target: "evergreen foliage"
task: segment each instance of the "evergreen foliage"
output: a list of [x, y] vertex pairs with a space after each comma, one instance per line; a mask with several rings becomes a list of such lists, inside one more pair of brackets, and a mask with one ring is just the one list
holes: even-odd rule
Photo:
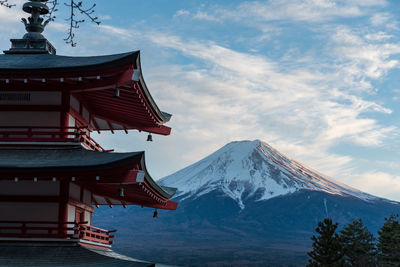
[[340, 232], [340, 242], [342, 246], [343, 256], [344, 256], [345, 266], [364, 267], [376, 266], [376, 251], [374, 242], [375, 238], [364, 225], [361, 219], [357, 220], [353, 220], [353, 222], [345, 226]]
[[397, 215], [392, 215], [388, 218], [385, 218], [385, 222], [381, 229], [377, 232], [379, 233], [377, 248], [378, 246], [378, 258], [380, 266], [400, 266], [400, 224], [398, 220], [399, 216]]
[[318, 227], [316, 229], [317, 235], [312, 237], [313, 243], [313, 250], [308, 253], [309, 258], [310, 257], [308, 266], [312, 267], [317, 266], [329, 266], [333, 267], [340, 266], [344, 266], [343, 258], [339, 236], [336, 232], [338, 225], [337, 223], [333, 223], [331, 219], [325, 218], [324, 220], [318, 223]]

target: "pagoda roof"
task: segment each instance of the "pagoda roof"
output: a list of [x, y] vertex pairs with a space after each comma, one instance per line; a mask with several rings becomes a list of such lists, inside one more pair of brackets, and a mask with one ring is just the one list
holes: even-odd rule
[[110, 166], [115, 167], [131, 162], [135, 163], [140, 161], [144, 156], [144, 152], [129, 152], [125, 153], [109, 152], [107, 153], [89, 150], [83, 148], [79, 145], [71, 147], [63, 148], [4, 148], [0, 149], [0, 172], [8, 172], [10, 169], [13, 170], [31, 171], [51, 171], [64, 170], [73, 171], [85, 169], [86, 170], [100, 170], [110, 168]]
[[[97, 202], [92, 204], [107, 205], [127, 205], [132, 204], [158, 208], [163, 209], [176, 209], [177, 204], [169, 200], [176, 193], [176, 188], [165, 187], [157, 184], [150, 175], [147, 170], [145, 162], [145, 155], [144, 151], [138, 152], [119, 153], [113, 152], [102, 152], [87, 150], [78, 145], [66, 148], [4, 148], [0, 149], [0, 180], [6, 180], [18, 178], [18, 180], [31, 180], [35, 178], [39, 180], [51, 180], [54, 178], [61, 181], [74, 179], [74, 182], [88, 188], [92, 191]], [[125, 197], [119, 198], [116, 193], [121, 185], [125, 187]]]
[[[95, 131], [107, 131], [136, 129], [142, 131], [165, 135], [170, 135], [171, 128], [163, 125], [170, 120], [172, 115], [166, 112], [161, 111], [151, 95], [143, 78], [140, 59], [140, 50], [125, 53], [101, 56], [76, 57], [47, 54], [6, 54], [0, 55], [0, 82], [5, 82], [2, 89], [15, 91], [38, 90], [59, 90], [68, 91], [86, 107], [91, 114], [91, 121], [87, 122]], [[114, 97], [115, 90], [119, 90], [118, 97]]]
[[109, 67], [115, 64], [120, 64], [124, 62], [128, 63], [131, 62], [135, 62], [139, 56], [140, 52], [138, 51], [110, 55], [78, 57], [54, 55], [50, 54], [4, 54], [0, 55], [0, 73], [13, 71], [14, 72], [18, 70], [24, 71], [28, 70], [33, 71], [38, 71], [42, 72], [45, 70], [52, 72], [68, 71], [72, 69], [83, 68], [86, 70], [90, 70], [93, 68], [97, 68], [102, 65]]
[[81, 266], [117, 266], [131, 267], [152, 266], [166, 266], [168, 265], [159, 264], [143, 261], [119, 254], [111, 250], [97, 249], [74, 244], [69, 245], [63, 244], [53, 244], [19, 243], [4, 244], [0, 244], [0, 266], [50, 266], [54, 267]]

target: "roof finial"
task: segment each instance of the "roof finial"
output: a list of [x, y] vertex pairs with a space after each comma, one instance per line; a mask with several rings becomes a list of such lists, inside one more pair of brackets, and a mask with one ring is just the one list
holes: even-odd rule
[[27, 32], [22, 39], [11, 39], [11, 49], [3, 52], [6, 54], [40, 54], [45, 53], [52, 54], [56, 54], [56, 50], [50, 42], [41, 34], [44, 30], [45, 26], [52, 20], [51, 15], [45, 22], [41, 15], [45, 15], [51, 13], [48, 6], [46, 4], [47, 0], [30, 0], [23, 5], [23, 10], [32, 15], [28, 19], [22, 18], [22, 22], [24, 23]]
[[23, 22], [28, 33], [24, 35], [24, 39], [45, 39], [41, 34], [44, 30], [45, 26], [48, 24], [49, 20], [47, 20], [43, 23], [44, 19], [39, 16], [49, 14], [49, 7], [44, 3], [49, 0], [31, 0], [23, 5], [23, 10], [32, 15], [28, 17], [28, 21], [24, 18], [22, 18], [22, 22]]

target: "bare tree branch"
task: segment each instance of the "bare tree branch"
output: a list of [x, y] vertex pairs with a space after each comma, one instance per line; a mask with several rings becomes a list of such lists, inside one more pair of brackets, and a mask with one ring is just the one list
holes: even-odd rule
[[46, 2], [50, 5], [50, 9], [49, 14], [48, 14], [43, 17], [47, 18], [46, 22], [48, 23], [55, 20], [56, 16], [53, 14], [58, 11], [57, 7], [59, 3], [58, 4], [58, 0], [54, 0]]
[[10, 8], [14, 6], [16, 5], [14, 4], [12, 4], [8, 3], [8, 0], [0, 0], [0, 6], [4, 6]]
[[85, 8], [83, 7], [83, 3], [82, 1], [70, 0], [70, 4], [65, 3], [63, 4], [70, 8], [70, 18], [66, 19], [69, 23], [69, 29], [67, 33], [67, 37], [63, 40], [68, 44], [71, 44], [72, 48], [76, 46], [76, 42], [74, 40], [75, 35], [74, 33], [74, 29], [78, 29], [80, 26], [80, 24], [85, 22], [85, 19], [76, 19], [76, 13], [78, 12], [85, 17], [89, 18], [91, 22], [95, 23], [98, 25], [101, 23], [98, 18], [97, 16], [94, 16], [96, 4], [94, 4], [89, 8]]

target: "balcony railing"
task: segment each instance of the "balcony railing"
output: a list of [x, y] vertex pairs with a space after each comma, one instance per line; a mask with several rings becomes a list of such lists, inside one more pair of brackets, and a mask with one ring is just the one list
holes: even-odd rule
[[112, 151], [110, 150], [106, 150], [102, 147], [94, 140], [90, 136], [90, 130], [86, 127], [63, 127], [29, 126], [0, 126], [0, 142], [42, 142], [47, 143], [51, 142], [76, 143], [80, 143], [89, 149], [102, 152]]
[[116, 232], [116, 230], [106, 230], [91, 226], [85, 224], [88, 222], [83, 222], [79, 223], [75, 222], [66, 222], [62, 223], [46, 221], [0, 221], [0, 238], [45, 238], [70, 239], [83, 240], [101, 244], [110, 245], [114, 242], [111, 240], [115, 236], [110, 234]]
[[83, 224], [79, 225], [79, 238], [84, 240], [105, 244], [110, 245], [114, 242], [110, 239], [115, 237], [114, 236], [109, 234], [117, 231], [115, 230], [106, 230], [91, 226], [87, 225], [81, 225]]

